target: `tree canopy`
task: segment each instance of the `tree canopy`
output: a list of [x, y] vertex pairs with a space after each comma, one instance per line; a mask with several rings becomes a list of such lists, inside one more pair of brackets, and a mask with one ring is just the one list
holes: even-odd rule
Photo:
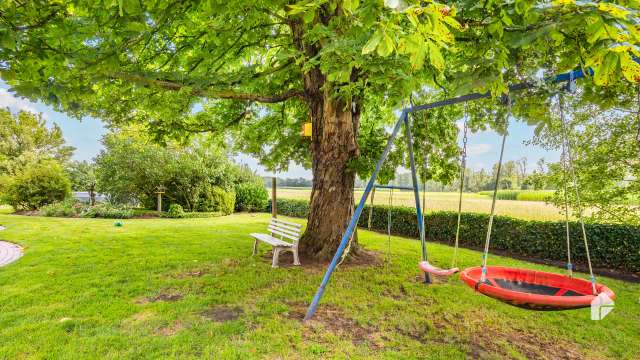
[[22, 169], [26, 164], [45, 159], [55, 159], [61, 162], [67, 161], [73, 153], [74, 148], [66, 144], [59, 127], [56, 123], [50, 129], [46, 127], [45, 122], [41, 115], [23, 111], [14, 114], [8, 109], [0, 109], [0, 175], [14, 175]]
[[389, 122], [390, 116], [377, 116], [376, 107], [388, 112], [411, 92], [429, 88], [429, 98], [475, 90], [489, 90], [498, 95], [506, 91], [506, 83], [536, 78], [543, 69], [548, 74], [580, 67], [592, 67], [597, 75], [591, 80], [598, 85], [612, 85], [617, 79], [638, 80], [640, 68], [631, 58], [638, 55], [637, 1], [595, 2], [564, 0], [552, 1], [458, 1], [447, 4], [412, 1], [304, 0], [294, 3], [283, 1], [182, 2], [167, 0], [144, 1], [100, 1], [79, 0], [63, 2], [33, 1], [0, 4], [0, 75], [18, 95], [44, 101], [75, 116], [92, 115], [116, 123], [140, 122], [159, 138], [169, 135], [181, 138], [198, 132], [236, 131], [238, 149], [257, 155], [270, 167], [283, 167], [291, 160], [309, 165], [310, 159], [305, 140], [298, 136], [300, 125], [308, 119], [307, 106], [300, 100], [309, 94], [304, 82], [305, 76], [322, 77], [321, 91], [365, 106], [364, 116], [372, 115], [360, 125], [371, 123], [372, 130], [360, 132], [366, 155], [367, 144], [380, 137], [380, 125]]

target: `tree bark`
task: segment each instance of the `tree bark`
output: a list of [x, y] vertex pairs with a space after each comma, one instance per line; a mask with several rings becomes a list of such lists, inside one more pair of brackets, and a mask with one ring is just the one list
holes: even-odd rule
[[91, 184], [89, 190], [90, 202], [90, 206], [95, 206], [96, 202], [95, 189], [95, 184]]
[[[359, 148], [356, 140], [358, 135], [360, 112], [358, 99], [352, 99], [352, 104], [334, 98], [324, 75], [317, 66], [303, 74], [304, 92], [303, 97], [308, 106], [312, 124], [312, 135], [311, 144], [313, 180], [310, 202], [310, 211], [306, 230], [301, 239], [299, 247], [300, 252], [318, 260], [326, 260], [332, 258], [354, 212], [354, 198], [353, 191], [355, 180], [355, 173], [349, 170], [348, 166], [351, 160], [359, 156]], [[304, 54], [307, 59], [311, 59], [319, 54], [321, 43], [304, 43], [304, 24], [297, 20], [289, 22], [292, 33], [292, 38], [296, 48]], [[319, 15], [320, 21], [327, 25], [332, 15], [328, 8], [323, 7]], [[357, 236], [354, 236], [349, 249], [352, 255], [358, 252]], [[355, 81], [356, 74], [352, 74], [352, 81]]]
[[[309, 102], [313, 128], [311, 149], [313, 158], [312, 164], [313, 184], [310, 201], [310, 211], [306, 231], [301, 240], [300, 251], [316, 259], [325, 260], [332, 258], [354, 212], [354, 191], [355, 173], [349, 170], [348, 166], [350, 161], [359, 155], [359, 150], [356, 142], [359, 123], [359, 114], [349, 104], [333, 99], [325, 89], [320, 99], [313, 99]], [[357, 237], [353, 237], [350, 247], [350, 253], [355, 254], [358, 250]]]

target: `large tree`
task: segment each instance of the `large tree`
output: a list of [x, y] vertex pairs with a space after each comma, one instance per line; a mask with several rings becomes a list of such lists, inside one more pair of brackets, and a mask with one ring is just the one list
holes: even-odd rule
[[[233, 133], [237, 149], [256, 155], [271, 169], [284, 169], [290, 160], [309, 165], [314, 175], [308, 226], [301, 244], [303, 250], [319, 257], [331, 256], [353, 212], [353, 187], [356, 174], [367, 178], [387, 136], [386, 130], [394, 109], [413, 91], [422, 93], [424, 101], [459, 91], [488, 90], [497, 96], [507, 91], [507, 83], [529, 79], [544, 69], [550, 73], [588, 65], [597, 70], [594, 81], [603, 86], [622, 76], [633, 82], [640, 72], [631, 55], [638, 55], [637, 0], [626, 0], [608, 3], [517, 0], [455, 1], [445, 4], [428, 1], [291, 0], [225, 1], [129, 0], [11, 1], [0, 3], [0, 75], [18, 95], [44, 101], [75, 116], [92, 115], [114, 123], [136, 122], [146, 124], [155, 137], [185, 137], [197, 132]], [[462, 114], [459, 108], [437, 113], [441, 122], [426, 130], [423, 122], [415, 124], [418, 140], [428, 139], [447, 148], [455, 138], [454, 120]], [[451, 152], [435, 146], [423, 147], [421, 156], [445, 167], [422, 175], [429, 177], [451, 173]], [[490, 105], [491, 110], [473, 108], [475, 128], [491, 124], [484, 116], [505, 111]], [[518, 106], [513, 110], [530, 119], [544, 113], [545, 106]], [[309, 141], [298, 135], [301, 123], [311, 120], [314, 134]], [[406, 162], [398, 146], [391, 165]]]

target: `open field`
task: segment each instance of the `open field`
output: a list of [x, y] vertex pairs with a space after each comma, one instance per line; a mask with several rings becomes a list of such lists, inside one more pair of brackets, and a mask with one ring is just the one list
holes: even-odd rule
[[[563, 220], [564, 217], [557, 208], [544, 202], [538, 201], [530, 201], [498, 200], [496, 204], [496, 213], [500, 215], [505, 215], [523, 219], [538, 220]], [[428, 211], [458, 211], [458, 193], [430, 192], [427, 195], [427, 207]], [[466, 192], [463, 196], [463, 212], [489, 213], [491, 206], [491, 197]], [[302, 188], [278, 188], [277, 196], [281, 198], [309, 200], [310, 189]], [[403, 205], [411, 207], [415, 207], [414, 196], [412, 192], [408, 191], [399, 191], [395, 190], [393, 196], [394, 205]], [[376, 192], [373, 204], [380, 205], [387, 205], [389, 200], [389, 190], [378, 190]], [[357, 203], [362, 195], [362, 190], [356, 190], [355, 195]]]
[[[265, 230], [269, 214], [238, 214], [214, 219], [170, 219], [126, 220], [123, 227], [113, 227], [113, 220], [48, 218], [0, 215], [0, 222], [7, 227], [0, 238], [20, 244], [26, 252], [21, 260], [0, 269], [0, 359], [45, 358], [71, 358], [131, 359], [152, 358], [281, 359], [350, 358], [427, 359], [499, 358], [637, 359], [640, 336], [640, 285], [605, 278], [599, 279], [618, 294], [614, 311], [603, 321], [590, 321], [590, 309], [559, 312], [534, 312], [508, 306], [475, 293], [455, 276], [428, 287], [417, 281], [416, 263], [419, 257], [419, 242], [393, 237], [391, 263], [365, 266], [341, 266], [335, 274], [315, 320], [303, 325], [300, 319], [321, 278], [324, 268], [316, 265], [271, 269], [269, 258], [251, 256], [252, 241], [248, 233]], [[386, 252], [387, 236], [360, 230], [360, 240], [366, 248]], [[429, 248], [434, 264], [445, 265], [451, 262], [452, 248], [430, 243]], [[490, 263], [556, 271], [562, 270], [491, 255]], [[461, 248], [459, 262], [461, 268], [480, 264], [480, 253]]]

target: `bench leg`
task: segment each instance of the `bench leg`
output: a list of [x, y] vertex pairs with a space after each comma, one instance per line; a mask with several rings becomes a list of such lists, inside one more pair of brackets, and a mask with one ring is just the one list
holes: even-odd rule
[[256, 255], [258, 250], [258, 245], [259, 241], [257, 239], [254, 241], [253, 254], [251, 255]]
[[298, 251], [297, 247], [296, 247], [292, 249], [294, 260], [294, 265], [299, 266], [301, 265], [299, 259]]
[[279, 257], [281, 250], [279, 247], [273, 247], [273, 255], [272, 268], [276, 268], [278, 267]]

